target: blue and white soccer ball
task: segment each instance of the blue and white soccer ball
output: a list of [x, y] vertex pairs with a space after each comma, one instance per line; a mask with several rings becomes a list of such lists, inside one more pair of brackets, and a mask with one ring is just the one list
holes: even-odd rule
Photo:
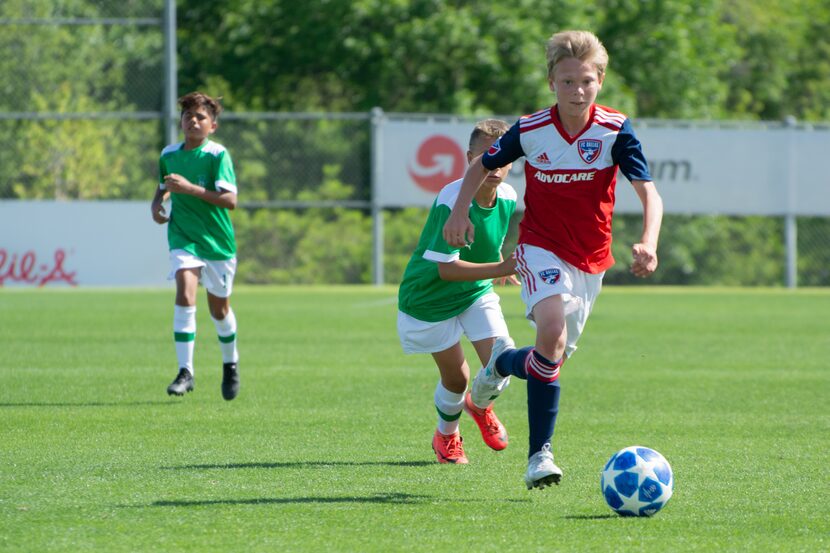
[[673, 474], [669, 463], [658, 451], [642, 446], [629, 446], [612, 455], [602, 471], [601, 482], [602, 493], [607, 503], [614, 511], [623, 516], [652, 516], [664, 507], [673, 494]]

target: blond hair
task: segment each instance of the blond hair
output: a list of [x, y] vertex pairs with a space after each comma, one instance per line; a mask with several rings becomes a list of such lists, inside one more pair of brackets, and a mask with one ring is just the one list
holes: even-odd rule
[[548, 78], [553, 79], [556, 65], [565, 58], [575, 58], [594, 65], [600, 77], [604, 75], [608, 62], [608, 53], [598, 37], [589, 31], [568, 30], [553, 34], [547, 42], [546, 51]]
[[480, 144], [484, 140], [489, 140], [487, 146], [508, 131], [510, 127], [508, 123], [499, 119], [485, 119], [476, 124], [470, 136], [469, 145], [469, 150], [475, 150], [476, 144]]

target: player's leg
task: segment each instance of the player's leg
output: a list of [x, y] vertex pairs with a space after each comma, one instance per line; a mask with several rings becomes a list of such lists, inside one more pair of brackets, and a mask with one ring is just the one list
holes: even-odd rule
[[217, 334], [223, 361], [223, 375], [221, 389], [223, 398], [228, 401], [232, 400], [238, 395], [240, 386], [239, 367], [239, 356], [237, 342], [237, 322], [235, 314], [231, 307], [230, 302], [236, 266], [236, 258], [230, 260], [218, 261], [207, 261], [202, 280], [206, 289], [209, 309]]
[[196, 325], [196, 293], [200, 276], [200, 267], [195, 267], [177, 269], [175, 273], [176, 291], [173, 326], [175, 347], [179, 370], [178, 374], [172, 383], [168, 386], [167, 391], [169, 395], [181, 395], [194, 389], [194, 376], [193, 356], [195, 343]]
[[567, 333], [562, 298], [561, 294], [543, 299], [533, 307], [533, 314], [537, 327], [536, 346], [529, 352], [524, 362], [527, 378], [527, 392], [529, 435], [529, 454], [528, 468], [525, 479], [528, 488], [541, 487], [558, 482], [563, 472], [554, 464], [551, 449], [551, 442], [559, 409], [560, 388], [559, 381], [559, 371], [564, 359], [564, 353]]
[[462, 441], [458, 430], [459, 420], [463, 407], [464, 397], [469, 376], [469, 370], [459, 341], [462, 334], [462, 328], [456, 317], [444, 321], [434, 322], [421, 321], [399, 310], [397, 327], [402, 347], [405, 353], [430, 353], [438, 366], [440, 377], [433, 396], [438, 416], [438, 422], [432, 441], [432, 447], [439, 462], [444, 463], [464, 464], [468, 462], [463, 450]]
[[[509, 383], [509, 377], [502, 377], [488, 372], [483, 367], [475, 377], [470, 391], [465, 397], [465, 409], [477, 424], [485, 443], [494, 450], [504, 450], [508, 444], [508, 435], [506, 429], [496, 415], [493, 406], [494, 400], [505, 390]], [[492, 355], [494, 343], [498, 337], [507, 337], [508, 331], [499, 303], [499, 296], [493, 292], [481, 297], [459, 317], [465, 333], [470, 340], [482, 364], [485, 365]]]
[[216, 329], [223, 360], [223, 377], [221, 387], [223, 398], [229, 401], [235, 398], [239, 394], [240, 382], [238, 367], [239, 356], [237, 345], [237, 323], [235, 314], [230, 305], [229, 298], [218, 297], [208, 292], [208, 303], [212, 319]]
[[537, 334], [535, 346], [516, 349], [508, 347], [491, 363], [496, 372], [505, 375], [511, 374], [527, 380], [529, 435], [529, 460], [525, 480], [528, 487], [544, 487], [552, 483], [558, 483], [562, 472], [553, 462], [550, 443], [558, 411], [560, 389], [558, 380], [560, 367], [563, 363], [567, 333], [565, 318], [565, 302], [571, 295], [573, 282], [571, 267], [549, 251], [532, 246], [520, 245], [516, 251], [518, 271], [522, 278], [522, 296], [527, 308], [526, 315], [536, 324]]
[[469, 368], [461, 346], [458, 342], [449, 348], [441, 351], [432, 353], [433, 358], [438, 368], [440, 377], [435, 394], [435, 404], [439, 414], [438, 423], [438, 429], [442, 434], [449, 435], [458, 431], [460, 414], [463, 408], [463, 401], [469, 377]]

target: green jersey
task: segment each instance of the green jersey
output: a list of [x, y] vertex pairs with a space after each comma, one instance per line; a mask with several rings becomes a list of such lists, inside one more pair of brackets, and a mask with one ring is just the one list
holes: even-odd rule
[[459, 259], [473, 263], [497, 262], [501, 260], [501, 249], [507, 232], [510, 219], [516, 208], [516, 192], [509, 184], [501, 183], [497, 189], [497, 198], [494, 207], [485, 208], [472, 201], [469, 210], [469, 217], [475, 228], [474, 242], [469, 246], [459, 249], [448, 245], [444, 239], [442, 232], [460, 190], [462, 181], [458, 180], [444, 187], [435, 199], [416, 248], [407, 266], [399, 289], [398, 306], [401, 311], [421, 321], [437, 322], [449, 319], [463, 312], [480, 297], [492, 290], [492, 279], [473, 281], [444, 281], [439, 276], [438, 263], [447, 263]]
[[[172, 207], [168, 230], [169, 249], [182, 249], [200, 258], [210, 260], [227, 260], [236, 256], [236, 242], [228, 210], [187, 194], [172, 193]], [[193, 184], [215, 191], [220, 189], [237, 193], [236, 179], [230, 153], [221, 145], [207, 139], [200, 147], [190, 150], [183, 150], [184, 143], [169, 145], [162, 151], [160, 159], [160, 182], [163, 186], [164, 176], [173, 173], [183, 176]]]

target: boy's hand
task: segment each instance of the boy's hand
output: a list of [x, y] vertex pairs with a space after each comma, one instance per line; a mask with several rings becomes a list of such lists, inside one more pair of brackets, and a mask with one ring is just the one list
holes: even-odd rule
[[522, 285], [515, 275], [517, 266], [517, 262], [514, 255], [512, 255], [500, 263], [500, 269], [502, 269], [504, 273], [514, 273], [494, 279], [496, 283], [503, 286], [508, 284], [517, 285]]
[[184, 177], [177, 174], [172, 173], [164, 176], [164, 182], [167, 190], [171, 192], [189, 194], [194, 187], [194, 185]]
[[462, 212], [452, 213], [444, 226], [443, 231], [443, 237], [447, 244], [453, 247], [461, 248], [473, 243], [475, 229], [468, 216]]
[[152, 217], [155, 222], [159, 224], [164, 224], [168, 222], [169, 218], [163, 205], [161, 202], [152, 202], [151, 207], [151, 211]]
[[656, 252], [656, 248], [652, 245], [643, 243], [633, 244], [632, 250], [633, 260], [631, 267], [631, 272], [636, 276], [642, 278], [649, 276], [656, 270], [658, 263]]
[[510, 284], [511, 285], [516, 285], [520, 286], [522, 284], [515, 275], [511, 275], [494, 279], [497, 284], [502, 286]]

